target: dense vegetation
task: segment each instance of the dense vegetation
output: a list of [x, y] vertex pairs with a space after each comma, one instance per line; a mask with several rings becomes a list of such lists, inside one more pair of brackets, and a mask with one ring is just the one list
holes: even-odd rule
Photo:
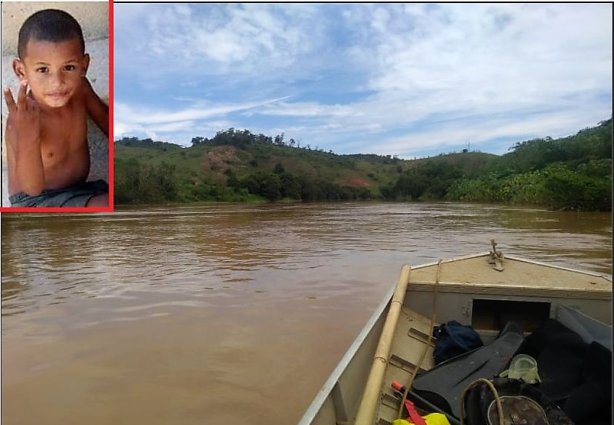
[[558, 209], [593, 210], [610, 210], [612, 199], [612, 119], [568, 137], [559, 139], [543, 138], [516, 143], [507, 154], [499, 156], [476, 152], [452, 153], [424, 159], [404, 160], [389, 156], [367, 155], [339, 155], [291, 140], [286, 141], [283, 134], [273, 137], [253, 134], [247, 130], [230, 129], [219, 132], [211, 139], [196, 136], [188, 148], [149, 139], [125, 138], [116, 142], [115, 155], [115, 200], [117, 204], [150, 204], [170, 202], [286, 200], [314, 201], [383, 199], [388, 200], [440, 200], [538, 205]]
[[592, 210], [611, 210], [612, 198], [612, 119], [600, 123], [597, 127], [583, 130], [572, 136], [555, 140], [549, 138], [526, 141], [514, 145], [509, 153], [500, 157], [482, 171], [480, 176], [470, 179], [460, 179], [453, 182], [445, 198], [453, 200], [499, 202], [508, 203], [542, 205], [557, 209]]

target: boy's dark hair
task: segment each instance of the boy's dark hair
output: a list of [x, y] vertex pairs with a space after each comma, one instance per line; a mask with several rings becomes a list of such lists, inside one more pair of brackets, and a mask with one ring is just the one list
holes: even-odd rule
[[33, 39], [38, 41], [59, 42], [69, 40], [74, 38], [78, 38], [83, 54], [85, 51], [85, 46], [84, 39], [81, 27], [77, 21], [68, 13], [60, 10], [52, 9], [46, 9], [37, 12], [30, 16], [24, 23], [19, 31], [18, 44], [18, 55], [22, 60], [25, 56], [27, 43]]

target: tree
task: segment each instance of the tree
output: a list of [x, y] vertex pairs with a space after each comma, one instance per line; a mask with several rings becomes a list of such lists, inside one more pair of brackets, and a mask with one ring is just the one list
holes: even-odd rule
[[273, 170], [274, 173], [278, 175], [284, 174], [285, 170], [283, 166], [279, 161], [275, 166]]
[[284, 172], [280, 174], [279, 173], [281, 186], [280, 188], [281, 196], [283, 198], [290, 198], [300, 200], [302, 196], [302, 188], [299, 179], [293, 175], [289, 173]]
[[274, 140], [274, 144], [281, 146], [285, 145], [284, 144], [284, 134], [283, 132], [279, 135], [275, 136]]
[[209, 140], [206, 138], [202, 137], [198, 136], [200, 137], [195, 137], [191, 139], [192, 148], [194, 146], [198, 146], [198, 145], [207, 143]]
[[281, 182], [278, 175], [270, 172], [262, 171], [256, 171], [255, 173], [251, 174], [244, 179], [242, 183], [242, 186], [247, 188], [250, 193], [261, 196], [271, 201], [275, 201], [281, 198]]

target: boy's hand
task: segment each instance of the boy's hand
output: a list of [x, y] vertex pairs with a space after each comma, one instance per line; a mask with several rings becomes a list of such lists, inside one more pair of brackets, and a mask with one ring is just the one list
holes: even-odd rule
[[19, 144], [34, 144], [40, 140], [40, 113], [38, 105], [34, 99], [26, 96], [26, 81], [21, 83], [18, 93], [17, 102], [15, 102], [11, 90], [5, 87], [4, 94], [7, 107], [9, 112], [7, 120], [7, 127], [13, 127]]

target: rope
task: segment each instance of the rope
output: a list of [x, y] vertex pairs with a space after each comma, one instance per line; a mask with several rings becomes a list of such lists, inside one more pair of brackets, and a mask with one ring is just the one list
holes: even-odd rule
[[408, 382], [405, 386], [402, 399], [396, 416], [401, 419], [403, 408], [414, 379], [422, 364], [426, 356], [429, 347], [433, 340], [433, 332], [437, 314], [437, 298], [440, 278], [442, 259], [439, 259], [437, 265], [436, 274], [433, 297], [432, 313], [430, 323], [430, 332], [428, 341], [423, 351], [414, 371], [411, 375]]
[[503, 410], [500, 398], [498, 392], [493, 384], [489, 379], [481, 378], [468, 385], [466, 389], [465, 389], [461, 398], [460, 415], [460, 424], [463, 425], [464, 424], [465, 410], [464, 406], [466, 396], [470, 389], [471, 389], [478, 384], [482, 383], [486, 384], [493, 393], [496, 404], [498, 416], [498, 425], [504, 425], [504, 419]]

